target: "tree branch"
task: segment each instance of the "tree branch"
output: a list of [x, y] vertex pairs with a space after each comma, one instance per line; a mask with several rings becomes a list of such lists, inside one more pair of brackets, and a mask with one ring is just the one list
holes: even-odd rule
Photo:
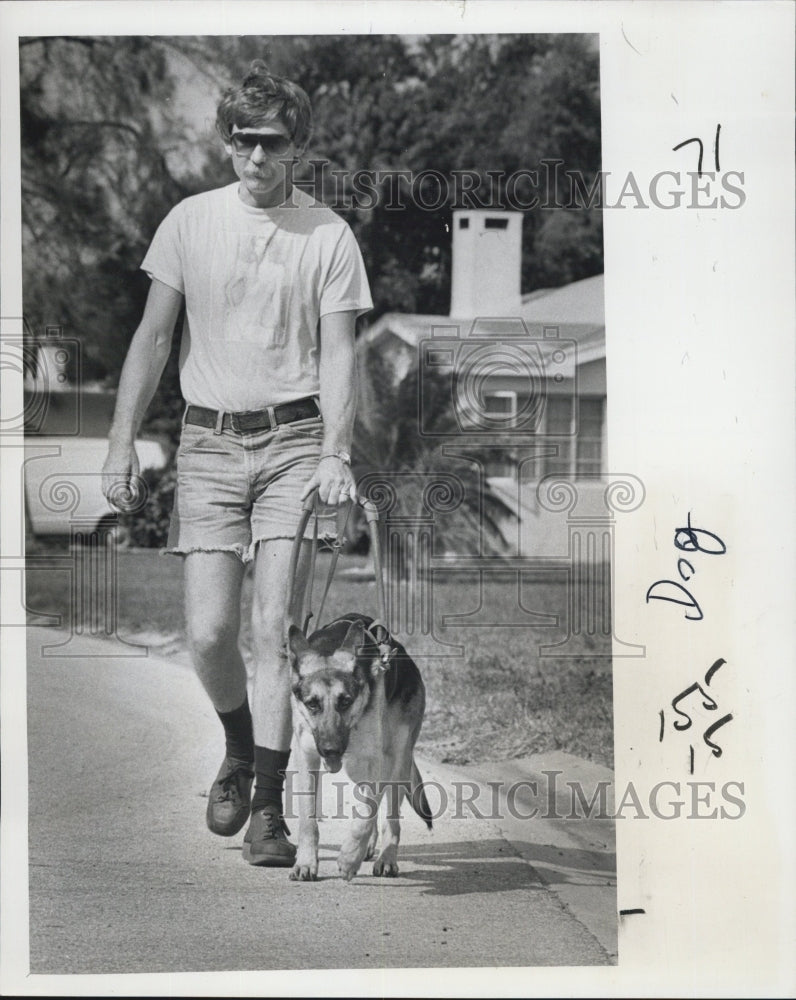
[[142, 138], [140, 130], [136, 128], [128, 123], [110, 120], [92, 120], [69, 120], [57, 123], [61, 127], [77, 127], [86, 126], [106, 128], [113, 128], [129, 132], [138, 140]]
[[82, 45], [85, 47], [92, 48], [99, 44], [110, 45], [112, 41], [102, 38], [97, 38], [77, 36], [43, 36], [20, 39], [19, 44], [20, 48], [39, 43], [45, 44], [55, 40]]

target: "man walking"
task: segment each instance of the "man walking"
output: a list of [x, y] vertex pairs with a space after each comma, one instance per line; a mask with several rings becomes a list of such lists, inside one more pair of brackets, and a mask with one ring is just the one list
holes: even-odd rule
[[[309, 141], [312, 114], [308, 97], [295, 83], [271, 75], [260, 61], [253, 63], [241, 86], [229, 91], [219, 104], [216, 124], [239, 181], [187, 199], [174, 208], [159, 227], [142, 265], [152, 280], [147, 303], [123, 367], [103, 475], [105, 490], [139, 472], [133, 441], [165, 366], [177, 317], [186, 302], [180, 354], [181, 389], [187, 404], [177, 459], [178, 482], [166, 551], [183, 555], [187, 638], [195, 669], [225, 729], [226, 755], [209, 795], [206, 824], [215, 834], [233, 836], [250, 820], [244, 839], [244, 858], [253, 865], [291, 866], [296, 856], [283, 820], [282, 793], [292, 734], [288, 661], [282, 644], [285, 612], [295, 617], [306, 584], [306, 558], [301, 561], [294, 608], [286, 608], [289, 558], [303, 498], [317, 486], [321, 501], [333, 506], [356, 495], [349, 454], [356, 402], [355, 319], [372, 306], [363, 260], [350, 228], [338, 216], [292, 185], [292, 166]], [[238, 648], [241, 589], [246, 562], [254, 560], [253, 661], [250, 703], [245, 667]]]

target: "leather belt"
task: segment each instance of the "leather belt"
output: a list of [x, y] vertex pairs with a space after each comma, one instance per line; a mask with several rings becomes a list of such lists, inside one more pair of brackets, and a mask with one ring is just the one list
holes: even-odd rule
[[184, 418], [184, 423], [213, 428], [219, 433], [223, 429], [230, 429], [239, 433], [262, 430], [274, 429], [277, 425], [320, 416], [320, 410], [316, 397], [309, 396], [293, 401], [254, 411], [230, 412], [218, 411], [193, 405], [187, 407]]

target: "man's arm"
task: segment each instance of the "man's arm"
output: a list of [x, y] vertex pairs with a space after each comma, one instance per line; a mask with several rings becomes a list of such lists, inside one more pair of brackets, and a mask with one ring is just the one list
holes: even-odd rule
[[170, 352], [174, 328], [182, 303], [183, 294], [153, 278], [142, 319], [132, 339], [121, 373], [113, 421], [109, 434], [109, 450], [103, 469], [103, 493], [108, 497], [115, 484], [128, 484], [130, 477], [139, 474], [139, 465], [134, 446], [134, 441], [143, 417], [156, 389]]
[[[355, 330], [356, 310], [328, 314], [320, 318], [320, 359], [319, 363], [320, 405], [324, 420], [324, 433], [322, 456], [331, 456], [340, 450], [350, 452], [357, 399], [357, 379], [355, 345]], [[350, 466], [336, 457], [321, 457], [315, 473], [306, 485], [302, 494], [302, 500], [317, 486], [321, 502], [334, 505], [348, 499], [357, 500], [356, 486]]]

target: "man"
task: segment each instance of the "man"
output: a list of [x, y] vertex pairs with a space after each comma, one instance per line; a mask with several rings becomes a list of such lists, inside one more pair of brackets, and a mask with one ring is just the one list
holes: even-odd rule
[[[355, 318], [372, 306], [362, 258], [350, 228], [338, 216], [292, 185], [292, 167], [310, 139], [311, 111], [307, 95], [294, 83], [272, 76], [260, 61], [253, 63], [241, 86], [228, 92], [219, 104], [216, 124], [239, 182], [184, 200], [171, 211], [158, 230], [142, 265], [152, 282], [146, 306], [123, 367], [103, 477], [106, 491], [139, 471], [132, 442], [167, 361], [174, 326], [184, 298], [186, 312], [180, 352], [181, 389], [187, 404], [177, 459], [178, 480], [167, 551], [183, 555], [187, 639], [196, 671], [224, 726], [227, 753], [209, 795], [206, 824], [218, 835], [233, 836], [251, 819], [244, 840], [244, 858], [253, 865], [290, 866], [296, 857], [283, 820], [282, 792], [292, 737], [288, 667], [282, 640], [286, 608], [289, 558], [303, 499], [317, 486], [321, 501], [333, 506], [356, 496], [349, 454], [356, 401]], [[249, 704], [246, 670], [238, 648], [241, 588], [246, 563], [254, 560], [253, 671]], [[297, 606], [305, 589], [307, 560], [303, 557], [295, 591]]]

